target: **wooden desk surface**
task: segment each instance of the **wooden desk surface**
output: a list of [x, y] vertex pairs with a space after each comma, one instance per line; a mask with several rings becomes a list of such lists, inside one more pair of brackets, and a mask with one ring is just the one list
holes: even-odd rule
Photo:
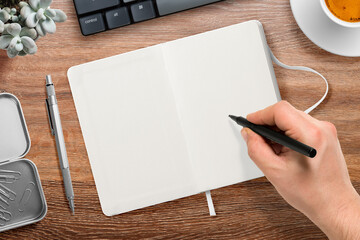
[[[108, 218], [102, 214], [94, 182], [66, 74], [69, 67], [90, 61], [114, 55], [257, 18], [263, 23], [269, 44], [275, 55], [281, 60], [289, 64], [309, 66], [324, 74], [329, 79], [330, 87], [329, 96], [322, 105], [312, 113], [314, 117], [332, 122], [336, 125], [353, 184], [360, 192], [360, 58], [349, 58], [333, 55], [317, 47], [301, 31], [293, 18], [288, 0], [230, 0], [183, 12], [84, 38], [80, 32], [72, 0], [55, 0], [52, 7], [64, 10], [68, 16], [68, 21], [57, 25], [57, 33], [38, 41], [39, 52], [35, 55], [8, 60], [4, 52], [0, 52], [0, 90], [15, 94], [21, 101], [32, 141], [32, 146], [27, 158], [35, 162], [39, 171], [48, 206], [48, 215], [39, 223], [1, 233], [1, 239], [136, 239], [143, 238], [168, 239], [325, 239], [325, 235], [303, 215], [288, 205], [278, 194], [266, 178], [262, 178], [212, 191], [217, 216], [210, 218], [204, 194], [197, 195]], [[76, 199], [76, 216], [71, 216], [64, 192], [54, 139], [50, 134], [44, 101], [45, 95], [44, 76], [51, 73], [56, 87]], [[313, 75], [276, 68], [276, 73], [282, 97], [300, 109], [305, 109], [319, 99], [323, 94], [325, 87], [321, 79]]]

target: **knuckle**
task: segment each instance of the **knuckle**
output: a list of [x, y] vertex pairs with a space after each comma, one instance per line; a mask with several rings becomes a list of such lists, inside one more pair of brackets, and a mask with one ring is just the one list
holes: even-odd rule
[[337, 130], [334, 124], [330, 122], [324, 121], [323, 124], [325, 125], [325, 129], [330, 132], [334, 135], [337, 136]]
[[313, 140], [313, 141], [318, 142], [320, 142], [324, 140], [324, 135], [322, 130], [318, 127], [315, 126], [310, 129], [309, 130], [310, 135]]
[[281, 100], [281, 101], [277, 103], [279, 104], [277, 104], [279, 108], [284, 109], [282, 108], [286, 108], [290, 106], [289, 102], [288, 102], [285, 100]]
[[281, 114], [282, 113], [287, 113], [288, 111], [291, 107], [290, 103], [285, 100], [282, 100], [276, 104], [275, 107], [275, 111]]
[[285, 100], [282, 100], [278, 103], [281, 105], [289, 105], [289, 102]]

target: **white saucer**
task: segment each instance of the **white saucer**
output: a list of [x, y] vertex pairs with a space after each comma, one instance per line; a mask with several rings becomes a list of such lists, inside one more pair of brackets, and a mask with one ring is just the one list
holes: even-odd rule
[[293, 14], [298, 25], [307, 37], [314, 43], [321, 48], [327, 51], [338, 55], [352, 57], [360, 57], [360, 28], [347, 28], [339, 25], [332, 21], [323, 11], [320, 4], [320, 0], [290, 0], [290, 3]]

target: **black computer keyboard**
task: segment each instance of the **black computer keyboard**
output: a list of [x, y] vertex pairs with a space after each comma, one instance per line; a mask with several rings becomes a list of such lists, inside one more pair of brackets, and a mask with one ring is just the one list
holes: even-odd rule
[[81, 29], [83, 35], [89, 35], [108, 30], [147, 20], [185, 10], [222, 0], [74, 0], [74, 2]]

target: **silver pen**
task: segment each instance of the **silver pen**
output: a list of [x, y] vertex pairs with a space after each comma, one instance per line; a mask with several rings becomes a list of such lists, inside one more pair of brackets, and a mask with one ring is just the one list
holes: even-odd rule
[[69, 169], [69, 165], [66, 150], [64, 138], [61, 123], [59, 111], [56, 98], [54, 86], [50, 75], [46, 75], [46, 86], [47, 96], [46, 103], [51, 131], [51, 134], [55, 136], [56, 143], [63, 179], [66, 196], [69, 202], [70, 209], [74, 214], [74, 195], [72, 183]]

